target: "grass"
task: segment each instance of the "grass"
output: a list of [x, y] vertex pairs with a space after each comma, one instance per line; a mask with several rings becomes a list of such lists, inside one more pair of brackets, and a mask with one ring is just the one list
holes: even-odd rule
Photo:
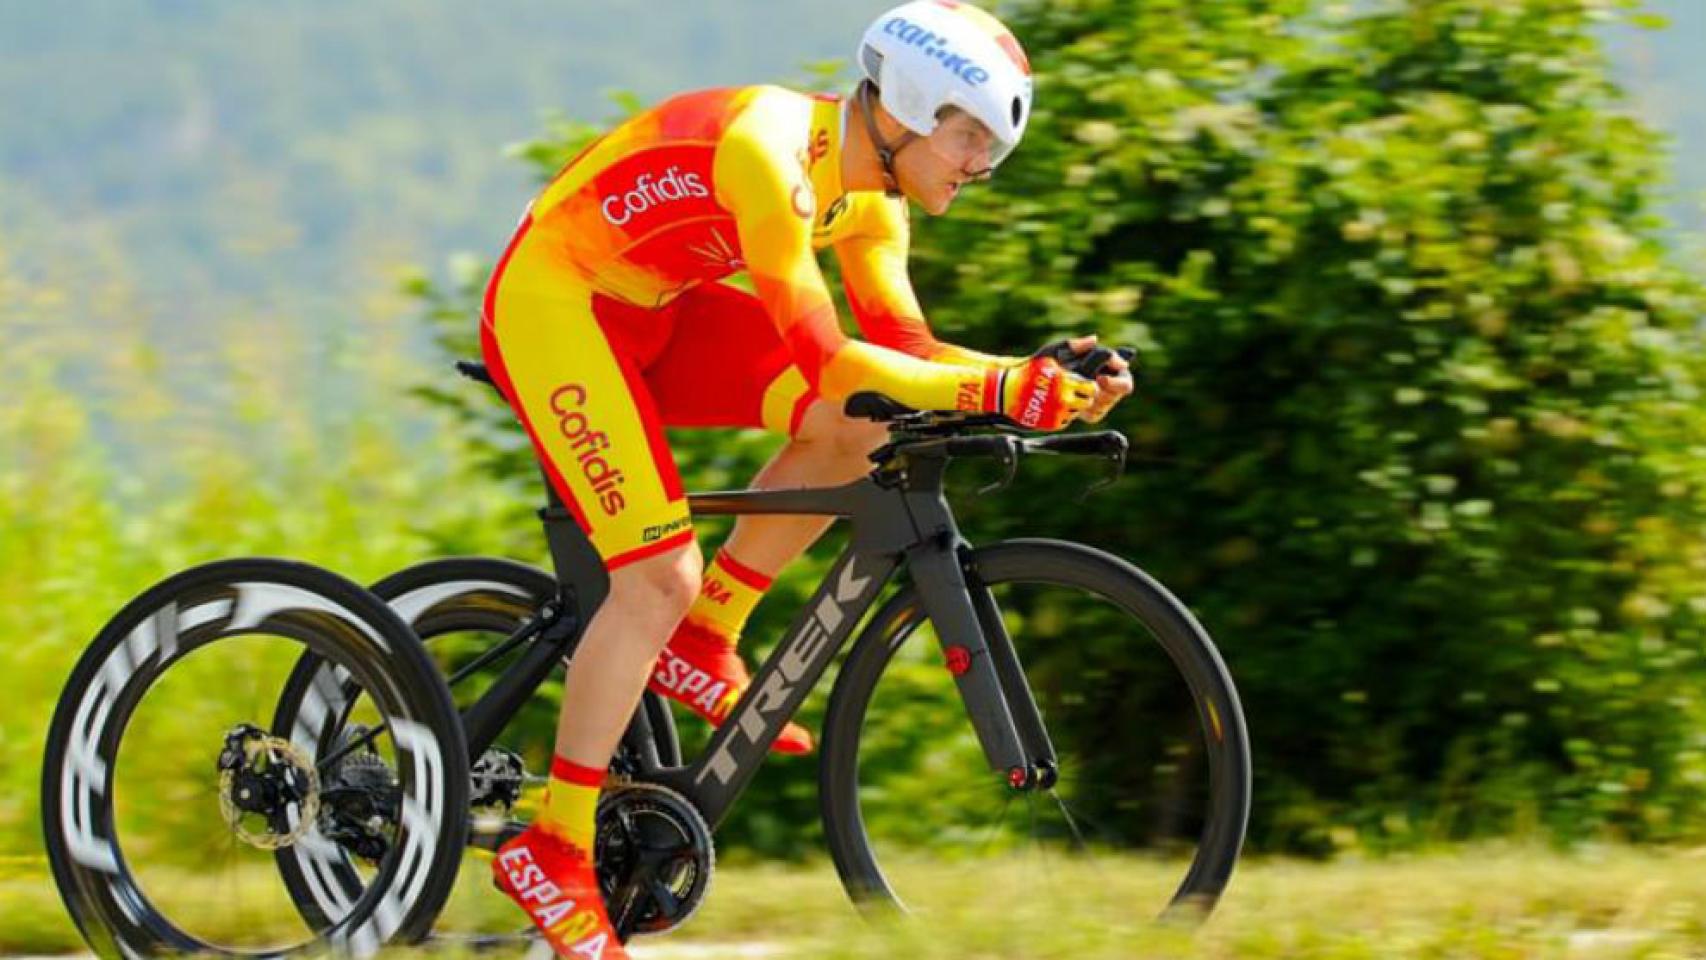
[[[1698, 852], [1595, 848], [1569, 853], [1527, 847], [1478, 845], [1407, 857], [1325, 863], [1265, 858], [1243, 864], [1216, 913], [1197, 931], [1157, 926], [1139, 909], [1132, 892], [1164, 880], [1155, 864], [1125, 863], [1063, 877], [1073, 892], [1072, 911], [1045, 896], [999, 900], [980, 897], [965, 872], [920, 866], [905, 881], [924, 885], [961, 884], [960, 893], [926, 917], [896, 924], [868, 924], [851, 910], [829, 866], [745, 865], [719, 870], [703, 909], [682, 929], [666, 937], [640, 939], [641, 955], [665, 956], [683, 944], [729, 949], [762, 942], [779, 958], [1127, 958], [1131, 957], [1230, 958], [1543, 958], [1682, 958], [1706, 956], [1706, 863]], [[44, 875], [0, 880], [0, 951], [43, 953], [84, 950]], [[521, 915], [486, 890], [480, 864], [473, 863], [445, 919], [457, 929], [512, 930]], [[197, 922], [211, 933], [222, 918], [207, 908]], [[281, 932], [291, 931], [295, 921], [285, 912], [270, 916]], [[263, 932], [254, 913], [240, 921], [251, 934]], [[206, 899], [202, 890], [183, 889], [184, 902]], [[253, 887], [269, 884], [269, 877], [250, 876]]]

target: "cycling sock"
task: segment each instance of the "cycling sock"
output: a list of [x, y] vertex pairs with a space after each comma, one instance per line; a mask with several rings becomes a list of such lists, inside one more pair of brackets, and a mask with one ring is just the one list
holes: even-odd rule
[[545, 800], [536, 822], [538, 826], [583, 851], [592, 851], [596, 829], [595, 818], [597, 802], [605, 774], [604, 770], [577, 764], [558, 755], [553, 761]]
[[[733, 641], [693, 622], [682, 622], [662, 652], [648, 685], [654, 692], [679, 702], [715, 725], [720, 725], [751, 682], [751, 677]], [[788, 723], [773, 746], [779, 752], [797, 754], [808, 753], [813, 748], [810, 734], [797, 724]]]
[[734, 560], [726, 549], [719, 549], [710, 567], [704, 574], [701, 591], [686, 615], [686, 620], [703, 628], [728, 642], [732, 646], [736, 644], [747, 619], [774, 580]]
[[605, 909], [598, 876], [590, 853], [544, 829], [537, 822], [500, 846], [491, 864], [495, 885], [526, 911], [556, 956], [604, 960], [628, 960]]

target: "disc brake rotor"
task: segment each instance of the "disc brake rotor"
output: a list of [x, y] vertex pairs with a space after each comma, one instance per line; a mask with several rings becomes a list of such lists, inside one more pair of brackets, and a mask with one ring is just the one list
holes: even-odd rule
[[[218, 759], [219, 779], [219, 803], [222, 817], [238, 839], [260, 850], [277, 850], [297, 843], [314, 826], [319, 808], [320, 781], [313, 761], [303, 750], [284, 739], [269, 735], [249, 724], [241, 724], [228, 733]], [[257, 829], [250, 825], [258, 821], [261, 826]]]

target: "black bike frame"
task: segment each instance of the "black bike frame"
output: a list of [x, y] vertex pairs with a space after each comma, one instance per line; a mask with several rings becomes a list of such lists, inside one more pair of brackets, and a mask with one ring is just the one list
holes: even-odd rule
[[[896, 455], [863, 480], [832, 488], [690, 494], [689, 506], [696, 515], [776, 514], [830, 516], [851, 521], [849, 544], [701, 756], [685, 767], [658, 757], [650, 725], [665, 720], [637, 711], [627, 734], [645, 762], [636, 779], [666, 786], [688, 797], [713, 828], [719, 825], [768, 754], [772, 742], [796, 712], [903, 562], [909, 569], [925, 612], [933, 625], [991, 769], [1019, 790], [1035, 786], [1055, 768], [1055, 754], [1015, 651], [989, 590], [967, 572], [968, 544], [961, 538], [943, 491], [945, 469], [952, 455], [997, 455], [1010, 459], [1021, 448], [1053, 452], [1108, 455], [1112, 447], [1123, 457], [1124, 437], [1107, 433], [1022, 441], [1008, 435], [978, 435], [914, 441], [896, 447]], [[594, 611], [608, 592], [608, 578], [602, 562], [547, 481], [549, 504], [540, 513], [563, 594], [560, 606], [531, 627], [538, 635], [523, 655], [463, 717], [471, 755], [479, 756], [578, 639], [585, 621], [559, 611]]]

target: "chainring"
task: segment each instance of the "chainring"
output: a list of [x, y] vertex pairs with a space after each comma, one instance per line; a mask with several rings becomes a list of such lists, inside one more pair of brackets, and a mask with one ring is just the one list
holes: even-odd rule
[[708, 892], [715, 864], [715, 850], [710, 829], [694, 805], [678, 792], [659, 785], [635, 782], [607, 788], [598, 805], [596, 853], [601, 889], [612, 922], [621, 938], [662, 933], [678, 927], [693, 915]]

